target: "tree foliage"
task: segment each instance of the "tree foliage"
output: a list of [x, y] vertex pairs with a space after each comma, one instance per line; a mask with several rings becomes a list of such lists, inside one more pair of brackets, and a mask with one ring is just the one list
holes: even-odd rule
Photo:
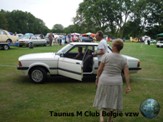
[[52, 32], [57, 33], [63, 33], [64, 32], [64, 28], [63, 25], [59, 24], [55, 24], [52, 29]]
[[129, 38], [130, 36], [135, 37], [139, 37], [145, 34], [149, 35], [149, 36], [153, 37], [157, 34], [163, 32], [163, 0], [84, 0], [80, 4], [75, 16], [73, 19], [74, 24], [69, 26], [65, 28], [60, 24], [55, 24], [51, 30], [48, 29], [45, 24], [41, 19], [35, 17], [30, 13], [17, 10], [10, 12], [2, 10], [0, 12], [0, 28], [8, 30], [13, 32], [22, 33], [30, 32], [35, 33], [41, 33], [45, 34], [50, 31], [57, 33], [69, 33], [76, 32], [80, 33], [91, 32], [96, 32], [101, 29], [105, 34], [111, 35], [115, 37]]
[[161, 0], [109, 0], [84, 0], [79, 6], [76, 17], [74, 19], [74, 23], [77, 24], [85, 29], [85, 31], [90, 31], [94, 32], [98, 30], [102, 30], [103, 31], [107, 34], [109, 33], [114, 36], [122, 37], [126, 37], [133, 36], [137, 37], [147, 33], [148, 34], [150, 35], [152, 31], [157, 29], [159, 29], [152, 34], [160, 33], [162, 31], [163, 21], [163, 1]]
[[45, 24], [42, 20], [35, 17], [30, 13], [26, 12], [23, 12], [18, 10], [14, 10], [11, 12], [6, 11], [2, 10], [0, 12], [0, 28], [2, 28], [8, 30], [12, 32], [23, 33], [29, 32], [34, 33], [44, 33], [44, 34], [48, 32], [49, 30], [45, 25]]

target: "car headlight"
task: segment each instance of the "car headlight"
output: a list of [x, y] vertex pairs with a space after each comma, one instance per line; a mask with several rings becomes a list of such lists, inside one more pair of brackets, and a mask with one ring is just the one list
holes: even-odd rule
[[22, 64], [19, 60], [18, 62], [18, 66], [21, 67], [22, 67]]

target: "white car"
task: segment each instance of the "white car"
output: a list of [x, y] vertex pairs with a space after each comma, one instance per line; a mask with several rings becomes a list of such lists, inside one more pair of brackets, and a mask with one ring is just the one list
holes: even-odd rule
[[163, 47], [163, 40], [159, 40], [158, 42], [157, 40], [156, 46], [159, 47]]
[[[25, 75], [28, 75], [31, 80], [36, 83], [40, 83], [47, 80], [47, 75], [59, 75], [64, 76], [75, 79], [81, 81], [82, 81], [83, 78], [88, 76], [89, 75], [94, 75], [95, 77], [98, 67], [98, 58], [92, 56], [92, 52], [95, 52], [97, 49], [98, 43], [80, 42], [75, 42], [69, 44], [65, 46], [57, 52], [56, 53], [52, 52], [46, 53], [41, 53], [29, 54], [21, 56], [18, 60], [19, 64], [17, 68], [19, 70], [20, 70], [24, 71]], [[136, 72], [141, 69], [140, 67], [140, 63], [139, 59], [133, 57], [122, 55], [127, 58], [129, 68], [130, 72]], [[83, 51], [83, 57], [79, 59], [76, 59], [76, 55], [78, 54], [78, 47], [82, 47]], [[108, 45], [108, 53], [112, 52], [110, 47]]]
[[47, 40], [43, 37], [36, 35], [31, 35], [27, 34], [29, 35], [24, 35], [23, 37], [19, 39], [19, 44], [20, 48], [22, 46], [37, 45], [42, 45], [46, 46], [47, 44]]

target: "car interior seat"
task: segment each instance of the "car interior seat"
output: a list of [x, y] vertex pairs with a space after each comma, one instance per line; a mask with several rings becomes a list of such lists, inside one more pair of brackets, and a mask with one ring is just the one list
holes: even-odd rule
[[93, 61], [93, 57], [92, 53], [93, 51], [88, 49], [86, 52], [83, 62], [83, 72], [91, 72], [92, 71]]

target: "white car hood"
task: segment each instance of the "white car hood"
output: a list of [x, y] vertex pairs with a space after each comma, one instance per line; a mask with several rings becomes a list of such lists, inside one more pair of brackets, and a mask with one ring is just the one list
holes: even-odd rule
[[20, 57], [19, 56], [19, 61], [24, 60], [53, 60], [58, 57], [60, 56], [56, 55], [54, 55], [56, 54], [52, 52], [50, 53], [37, 53], [24, 55]]

